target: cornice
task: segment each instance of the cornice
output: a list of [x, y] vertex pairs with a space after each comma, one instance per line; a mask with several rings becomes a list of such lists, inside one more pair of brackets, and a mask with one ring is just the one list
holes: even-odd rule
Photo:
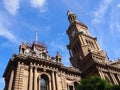
[[[19, 62], [23, 64], [24, 63], [30, 63], [28, 64], [30, 67], [31, 63], [33, 64], [32, 67], [36, 67], [35, 62], [37, 64], [41, 64], [42, 65], [43, 64], [47, 66], [47, 65], [53, 67], [53, 68], [57, 68], [58, 71], [66, 72], [71, 73], [75, 73], [79, 75], [82, 73], [77, 69], [69, 67], [64, 66], [62, 63], [55, 62], [51, 60], [42, 59], [37, 57], [30, 56], [24, 55], [22, 55], [18, 54], [20, 55], [14, 54], [12, 58], [12, 59], [9, 60], [8, 64], [4, 73], [3, 76], [4, 78], [6, 76], [10, 68], [14, 65], [15, 66], [17, 62]], [[38, 68], [40, 68], [39, 66]]]

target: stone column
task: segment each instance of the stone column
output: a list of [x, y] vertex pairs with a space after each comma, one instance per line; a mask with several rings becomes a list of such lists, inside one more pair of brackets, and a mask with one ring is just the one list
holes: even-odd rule
[[114, 79], [117, 85], [119, 85], [119, 84], [114, 74], [113, 75]]
[[39, 86], [38, 84], [38, 90], [42, 89], [40, 87], [40, 82], [41, 76], [39, 76], [39, 81], [38, 82]]
[[58, 85], [59, 87], [58, 82], [58, 72], [55, 73], [56, 79], [56, 89], [59, 90], [59, 88]]
[[118, 83], [114, 75], [115, 74], [110, 73], [111, 76], [115, 85], [116, 83], [118, 86]]
[[52, 87], [51, 83], [51, 79], [49, 79], [49, 90], [53, 90], [50, 88]]
[[75, 90], [75, 85], [73, 85], [73, 90]]
[[32, 67], [30, 65], [29, 76], [29, 90], [32, 90]]
[[55, 82], [54, 71], [52, 73], [52, 84], [53, 90], [55, 90]]
[[103, 79], [103, 77], [101, 73], [101, 71], [98, 71], [101, 78]]
[[101, 71], [99, 71], [100, 76], [103, 76], [100, 78], [105, 79], [104, 73]]
[[12, 70], [10, 75], [10, 79], [8, 87], [8, 90], [12, 90], [12, 86], [14, 74], [14, 70]]
[[120, 85], [120, 75], [117, 75], [119, 82]]
[[34, 71], [34, 90], [37, 90], [37, 77], [36, 79], [37, 75], [37, 68], [35, 66]]

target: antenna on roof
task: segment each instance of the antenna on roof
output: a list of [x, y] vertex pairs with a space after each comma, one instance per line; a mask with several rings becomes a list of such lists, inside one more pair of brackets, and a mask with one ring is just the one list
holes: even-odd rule
[[67, 13], [67, 15], [74, 14], [71, 10], [68, 10]]
[[38, 28], [36, 31], [35, 41], [37, 42], [38, 40]]

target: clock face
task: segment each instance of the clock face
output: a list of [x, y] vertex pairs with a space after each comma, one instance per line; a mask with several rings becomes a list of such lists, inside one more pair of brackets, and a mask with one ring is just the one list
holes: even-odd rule
[[71, 36], [74, 37], [75, 33], [75, 30], [73, 31]]
[[28, 54], [30, 51], [31, 50], [27, 49], [24, 51]]

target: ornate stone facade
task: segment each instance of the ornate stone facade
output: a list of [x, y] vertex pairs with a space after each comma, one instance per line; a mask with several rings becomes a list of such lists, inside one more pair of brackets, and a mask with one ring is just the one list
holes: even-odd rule
[[68, 36], [70, 41], [68, 46], [67, 44], [68, 51], [69, 49], [70, 56], [70, 60], [73, 66], [77, 68], [81, 71], [82, 75], [81, 77], [84, 78], [86, 78], [92, 75], [99, 75], [101, 78], [106, 79], [112, 83], [115, 84], [120, 84], [120, 60], [111, 62], [109, 61], [107, 55], [103, 52], [105, 51], [101, 50], [99, 46], [98, 47], [97, 39], [96, 37], [92, 37], [89, 32], [87, 26], [81, 22], [78, 21], [76, 15], [72, 12], [68, 11], [68, 19], [70, 23], [70, 25], [67, 31]]
[[79, 82], [81, 78], [81, 74], [79, 70], [72, 67], [68, 67], [64, 66], [61, 62], [62, 58], [60, 54], [58, 52], [56, 56], [57, 57], [50, 57], [48, 54], [48, 52], [44, 44], [42, 44], [37, 41], [36, 41], [32, 43], [34, 44], [28, 44], [22, 43], [22, 45], [20, 45], [19, 52], [19, 53], [17, 56], [16, 54], [10, 59], [6, 69], [3, 76], [5, 79], [5, 86], [4, 90], [69, 90], [76, 90], [76, 87]]
[[70, 23], [70, 25], [68, 28], [67, 33], [70, 41], [68, 46], [67, 47], [69, 51], [70, 55], [70, 60], [72, 65], [73, 66], [69, 67], [64, 66], [61, 62], [62, 58], [60, 54], [59, 53], [54, 57], [50, 57], [46, 48], [44, 44], [40, 43], [37, 39], [37, 34], [36, 36], [36, 40], [32, 44], [24, 43], [21, 44], [19, 50], [19, 54], [14, 54], [10, 59], [7, 66], [3, 76], [5, 80], [5, 86], [4, 90], [76, 90], [77, 85], [81, 79], [82, 78], [87, 78], [92, 75], [98, 75], [102, 78], [107, 80], [114, 84], [120, 84], [120, 60], [112, 62], [109, 61], [103, 50], [102, 51], [98, 45], [96, 37], [92, 37], [89, 33], [88, 28], [86, 25], [81, 22], [78, 21], [76, 15], [72, 12], [68, 11], [68, 19]]

